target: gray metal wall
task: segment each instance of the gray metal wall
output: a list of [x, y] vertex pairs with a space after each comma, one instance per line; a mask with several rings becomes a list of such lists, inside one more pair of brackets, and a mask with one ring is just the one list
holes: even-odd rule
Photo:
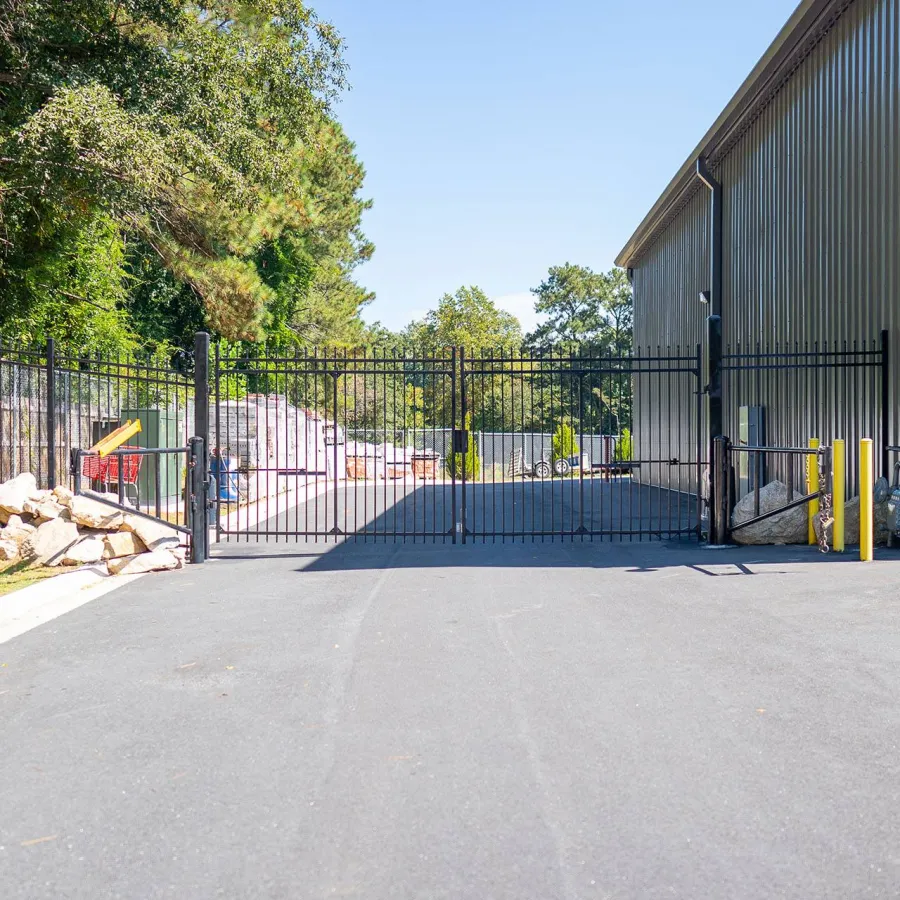
[[[725, 187], [723, 316], [726, 342], [875, 340], [881, 328], [889, 328], [892, 357], [898, 357], [900, 266], [900, 0], [854, 0], [722, 159], [712, 159], [712, 171]], [[634, 265], [636, 343], [688, 344], [700, 341], [707, 309], [698, 300], [698, 292], [709, 287], [708, 193], [699, 187], [676, 217]], [[839, 397], [826, 397], [819, 409], [810, 409], [801, 395], [793, 412], [799, 434], [820, 432], [821, 438], [872, 436], [869, 415], [861, 413], [856, 423], [841, 424], [839, 416], [821, 416]], [[727, 426], [736, 431], [737, 391], [733, 389], [726, 408]], [[892, 365], [891, 398], [900, 397], [900, 366]], [[892, 435], [898, 438], [896, 404], [892, 403]], [[834, 434], [837, 428], [853, 433]]]

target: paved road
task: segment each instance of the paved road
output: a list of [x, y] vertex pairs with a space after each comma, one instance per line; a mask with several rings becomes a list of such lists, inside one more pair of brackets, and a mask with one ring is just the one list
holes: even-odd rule
[[900, 620], [895, 563], [826, 562], [806, 549], [720, 552], [668, 545], [368, 546], [335, 548], [250, 546], [244, 558], [229, 546], [208, 566], [142, 579], [0, 647], [0, 894], [5, 898], [364, 898], [368, 900], [580, 900], [584, 898], [895, 898], [900, 890]]

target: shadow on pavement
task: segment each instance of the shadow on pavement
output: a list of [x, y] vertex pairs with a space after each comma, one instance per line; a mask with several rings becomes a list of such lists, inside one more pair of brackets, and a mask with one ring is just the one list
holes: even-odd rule
[[[764, 566], [767, 574], [775, 573], [771, 566], [804, 564], [831, 565], [858, 562], [858, 553], [852, 549], [843, 554], [822, 554], [816, 547], [798, 546], [736, 547], [712, 549], [693, 541], [634, 542], [622, 541], [541, 541], [451, 544], [414, 542], [378, 543], [358, 541], [313, 545], [283, 543], [278, 545], [218, 545], [212, 558], [233, 563], [252, 560], [289, 561], [300, 564], [296, 571], [307, 572], [447, 568], [617, 568], [632, 574], [647, 573], [674, 567], [686, 567], [709, 577], [741, 577], [761, 574], [755, 567]], [[898, 551], [882, 550], [877, 554], [877, 559], [899, 559]]]
[[[237, 536], [214, 547], [212, 557], [221, 560], [300, 560], [300, 571], [346, 571], [393, 568], [546, 568], [551, 567], [620, 568], [637, 574], [674, 566], [687, 567], [710, 577], [754, 576], [753, 564], [831, 564], [858, 561], [858, 553], [822, 554], [817, 547], [797, 546], [706, 548], [693, 534], [672, 538], [678, 532], [692, 530], [697, 508], [685, 495], [640, 485], [592, 482], [583, 493], [571, 485], [537, 484], [469, 485], [466, 499], [468, 532], [465, 544], [458, 533], [454, 544], [454, 510], [460, 520], [463, 494], [459, 488], [454, 504], [446, 485], [435, 488], [419, 486], [377, 504], [372, 489], [342, 486], [334, 497], [335, 503], [321, 501], [285, 511], [260, 525], [269, 539]], [[336, 523], [353, 534], [338, 538], [325, 534]], [[319, 536], [292, 536], [298, 522]], [[598, 533], [592, 536], [571, 533], [581, 526]], [[897, 558], [897, 552], [882, 550], [883, 558]], [[619, 531], [642, 532], [634, 535], [610, 534]]]

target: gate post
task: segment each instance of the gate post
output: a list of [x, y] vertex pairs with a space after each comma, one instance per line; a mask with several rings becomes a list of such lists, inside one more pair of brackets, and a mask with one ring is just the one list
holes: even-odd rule
[[[209, 554], [209, 420], [209, 363], [210, 335], [205, 332], [199, 332], [195, 334], [194, 351], [194, 437], [200, 441], [196, 449], [198, 458], [194, 460], [196, 472], [191, 486], [197, 502], [192, 519], [195, 543], [199, 535], [202, 544], [193, 550], [195, 562], [202, 562]], [[196, 558], [199, 548], [200, 558]]]
[[888, 446], [890, 442], [891, 415], [890, 392], [890, 332], [885, 328], [881, 333], [881, 461], [881, 475], [886, 478], [891, 478]]
[[709, 540], [714, 546], [727, 542], [728, 468], [727, 439], [722, 436], [723, 428], [721, 368], [722, 352], [722, 317], [714, 314], [707, 317], [707, 330], [705, 350], [706, 401], [707, 438], [709, 442], [710, 502], [710, 517]]
[[191, 547], [191, 563], [203, 563], [207, 557], [208, 525], [206, 512], [207, 484], [207, 477], [203, 467], [205, 456], [205, 442], [200, 437], [192, 437], [189, 441], [189, 496], [186, 498], [190, 515]]
[[48, 488], [52, 490], [57, 486], [56, 459], [56, 402], [55, 379], [55, 342], [53, 338], [48, 338], [46, 348], [46, 387], [47, 403], [46, 418], [48, 462], [47, 474]]
[[719, 435], [713, 438], [713, 456], [711, 470], [710, 526], [709, 540], [711, 545], [718, 546], [726, 545], [728, 541], [729, 519], [728, 499], [729, 495], [729, 442], [726, 437]]
[[721, 372], [722, 352], [722, 318], [717, 315], [711, 315], [707, 319], [706, 364], [707, 385], [706, 389], [707, 397], [708, 438], [712, 441], [723, 434], [723, 417]]

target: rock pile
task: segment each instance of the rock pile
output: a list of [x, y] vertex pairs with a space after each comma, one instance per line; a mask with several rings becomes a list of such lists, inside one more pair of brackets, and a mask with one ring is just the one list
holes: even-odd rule
[[[152, 571], [182, 568], [185, 557], [185, 549], [176, 530], [163, 524], [128, 513], [87, 497], [77, 496], [67, 488], [59, 486], [52, 490], [39, 490], [32, 474], [24, 473], [0, 485], [0, 563], [21, 559], [35, 565], [56, 566], [104, 565], [110, 574], [134, 574]], [[117, 495], [107, 495], [114, 502], [118, 501]]]

